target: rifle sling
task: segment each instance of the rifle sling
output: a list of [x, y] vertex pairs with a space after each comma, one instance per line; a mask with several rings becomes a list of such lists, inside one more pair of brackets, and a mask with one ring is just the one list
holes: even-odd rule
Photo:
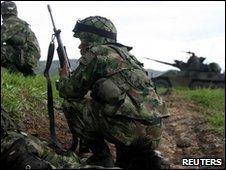
[[55, 127], [54, 109], [53, 106], [53, 97], [51, 81], [49, 74], [49, 72], [52, 62], [54, 54], [55, 46], [54, 42], [52, 41], [51, 41], [49, 46], [47, 59], [46, 66], [44, 73], [45, 78], [46, 76], [47, 84], [47, 94], [48, 100], [47, 105], [48, 109], [48, 113], [50, 125], [50, 134], [51, 140], [54, 146], [61, 149], [62, 147], [57, 141]]

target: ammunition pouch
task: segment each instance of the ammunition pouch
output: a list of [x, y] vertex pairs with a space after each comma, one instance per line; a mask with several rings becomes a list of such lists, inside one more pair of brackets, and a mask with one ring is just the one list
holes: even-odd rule
[[23, 169], [52, 169], [50, 165], [45, 161], [40, 159], [32, 153], [29, 153], [27, 147], [26, 139], [22, 138], [21, 138], [17, 140], [16, 140], [9, 149], [4, 152], [1, 156], [1, 164], [3, 164], [3, 167], [12, 168], [12, 169], [16, 168]]
[[101, 103], [104, 103], [112, 105], [117, 105], [123, 103], [124, 99], [125, 99], [126, 93], [121, 90], [111, 79], [103, 78], [101, 78], [94, 84], [92, 88], [92, 92], [91, 96], [95, 99]]

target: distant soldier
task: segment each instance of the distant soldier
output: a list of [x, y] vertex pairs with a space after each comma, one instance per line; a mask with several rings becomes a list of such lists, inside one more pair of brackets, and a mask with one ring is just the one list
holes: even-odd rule
[[1, 26], [1, 66], [6, 68], [13, 72], [20, 72], [26, 75], [35, 75], [34, 70], [40, 57], [40, 49], [39, 44], [34, 34], [30, 28], [28, 23], [18, 18], [17, 15], [18, 14], [16, 4], [11, 1], [6, 1], [1, 3], [1, 14], [3, 19], [3, 23]]
[[191, 54], [191, 56], [188, 60], [187, 63], [187, 69], [190, 71], [200, 71], [201, 69], [202, 62], [205, 61], [201, 59], [200, 61], [199, 57], [196, 56], [194, 52], [187, 51], [189, 52], [186, 53]]

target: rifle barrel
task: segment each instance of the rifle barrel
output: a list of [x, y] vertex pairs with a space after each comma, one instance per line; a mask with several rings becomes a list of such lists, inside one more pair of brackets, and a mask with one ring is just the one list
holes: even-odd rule
[[53, 25], [53, 29], [55, 33], [57, 31], [54, 20], [52, 15], [52, 11], [50, 5], [48, 3], [47, 7], [50, 14], [51, 20]]
[[57, 40], [58, 44], [58, 55], [60, 63], [61, 68], [63, 68], [65, 61], [66, 63], [66, 64], [69, 70], [70, 73], [71, 71], [69, 60], [67, 55], [66, 50], [61, 40], [61, 39], [60, 35], [61, 31], [59, 28], [57, 31], [55, 24], [52, 14], [50, 5], [48, 3], [47, 7], [50, 14], [51, 20], [52, 21], [54, 34]]

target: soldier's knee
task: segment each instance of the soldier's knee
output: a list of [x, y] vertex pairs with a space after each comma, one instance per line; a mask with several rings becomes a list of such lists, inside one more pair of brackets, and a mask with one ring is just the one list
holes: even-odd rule
[[8, 61], [9, 54], [7, 54], [7, 46], [1, 46], [1, 66], [3, 66], [3, 67], [7, 65]]

